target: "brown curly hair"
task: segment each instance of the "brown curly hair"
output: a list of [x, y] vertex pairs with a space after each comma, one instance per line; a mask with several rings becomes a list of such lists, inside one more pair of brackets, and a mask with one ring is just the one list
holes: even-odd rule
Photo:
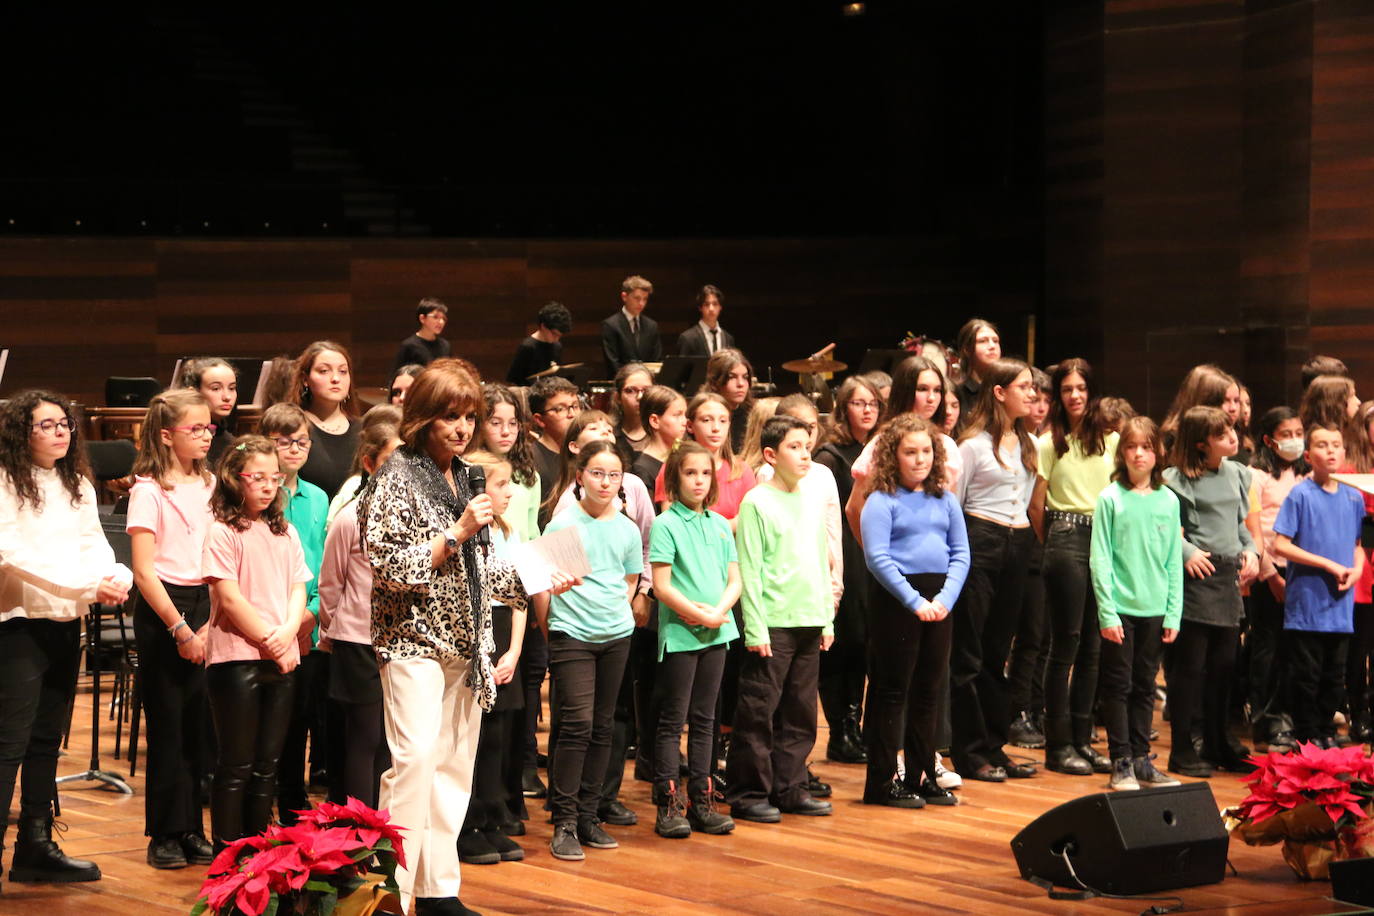
[[897, 453], [905, 437], [912, 433], [925, 433], [929, 438], [933, 452], [932, 465], [929, 472], [921, 484], [921, 490], [929, 496], [937, 498], [944, 494], [945, 460], [944, 449], [941, 443], [942, 429], [931, 422], [908, 413], [897, 416], [881, 433], [874, 447], [870, 490], [894, 493], [902, 484], [897, 458]]
[[85, 442], [82, 433], [82, 426], [72, 402], [60, 393], [36, 388], [16, 393], [0, 410], [0, 478], [8, 480], [16, 495], [18, 509], [30, 504], [35, 512], [41, 511], [43, 497], [35, 477], [30, 440], [33, 410], [43, 403], [50, 403], [62, 409], [66, 420], [71, 423], [70, 443], [66, 455], [56, 462], [55, 470], [74, 508], [81, 503], [81, 483], [88, 471]]
[[[252, 522], [243, 515], [243, 507], [245, 496], [243, 480], [239, 475], [250, 459], [257, 455], [267, 455], [277, 459], [276, 443], [263, 436], [248, 433], [237, 438], [221, 458], [216, 474], [216, 482], [210, 503], [213, 517], [237, 531], [246, 531]], [[281, 536], [287, 533], [288, 524], [284, 514], [284, 502], [280, 487], [275, 497], [259, 517], [275, 535]]]

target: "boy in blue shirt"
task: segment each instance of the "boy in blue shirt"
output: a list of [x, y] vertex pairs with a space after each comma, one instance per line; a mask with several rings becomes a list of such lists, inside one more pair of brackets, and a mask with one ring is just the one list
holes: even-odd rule
[[1295, 738], [1325, 747], [1338, 746], [1332, 719], [1343, 698], [1345, 662], [1349, 634], [1353, 632], [1353, 585], [1359, 580], [1365, 563], [1359, 533], [1364, 515], [1363, 500], [1355, 490], [1341, 485], [1330, 476], [1346, 461], [1342, 433], [1338, 428], [1314, 425], [1308, 429], [1306, 458], [1312, 469], [1311, 477], [1298, 483], [1283, 502], [1274, 524], [1276, 553], [1287, 560], [1284, 626], [1287, 636]]

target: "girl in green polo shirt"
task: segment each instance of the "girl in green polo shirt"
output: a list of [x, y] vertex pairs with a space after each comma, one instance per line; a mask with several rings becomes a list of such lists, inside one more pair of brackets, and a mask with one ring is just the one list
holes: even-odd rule
[[[649, 543], [655, 595], [659, 604], [659, 661], [654, 703], [659, 712], [654, 755], [654, 800], [658, 808], [655, 831], [666, 838], [684, 838], [694, 830], [721, 835], [734, 829], [733, 819], [714, 810], [715, 791], [709, 775], [712, 769], [716, 703], [723, 674], [727, 644], [739, 635], [731, 609], [740, 596], [741, 585], [734, 537], [724, 516], [704, 508], [718, 499], [715, 456], [702, 445], [688, 441], [671, 453], [663, 469], [663, 484], [672, 501], [654, 523]], [[679, 737], [685, 722], [691, 722], [688, 743], [689, 784], [685, 798], [678, 781], [680, 762]]]

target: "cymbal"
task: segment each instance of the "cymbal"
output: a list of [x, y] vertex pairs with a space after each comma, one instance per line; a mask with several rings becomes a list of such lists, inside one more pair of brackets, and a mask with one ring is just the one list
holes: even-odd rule
[[831, 359], [804, 358], [786, 362], [781, 365], [784, 370], [801, 374], [815, 374], [839, 372], [848, 368], [847, 364]]
[[554, 375], [560, 371], [566, 369], [580, 368], [585, 364], [581, 362], [562, 365], [555, 364], [546, 369], [526, 377], [531, 380], [537, 379]]

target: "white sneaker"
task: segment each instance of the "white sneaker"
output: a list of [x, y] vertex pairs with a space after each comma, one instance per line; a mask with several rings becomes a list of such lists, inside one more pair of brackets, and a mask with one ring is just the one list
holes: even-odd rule
[[962, 777], [957, 773], [944, 767], [940, 753], [936, 752], [934, 760], [933, 773], [937, 784], [941, 789], [951, 790], [962, 786]]

